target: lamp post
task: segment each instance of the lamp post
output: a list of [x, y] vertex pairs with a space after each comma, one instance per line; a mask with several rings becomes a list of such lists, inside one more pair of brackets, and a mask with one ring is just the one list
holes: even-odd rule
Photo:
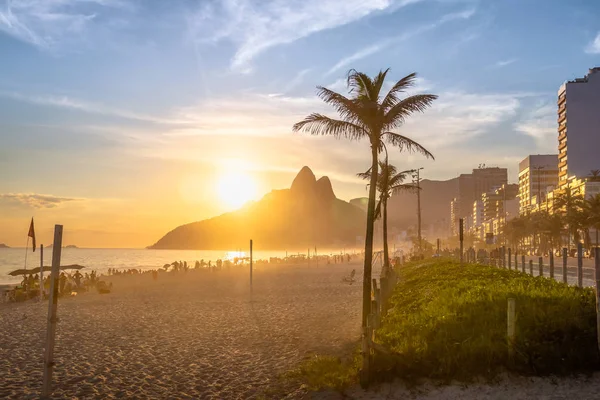
[[417, 192], [417, 206], [418, 228], [418, 243], [419, 255], [422, 255], [422, 245], [421, 222], [421, 214], [420, 191], [420, 170], [425, 168], [421, 167], [417, 169], [413, 169], [412, 172], [414, 173], [413, 178], [416, 178]]

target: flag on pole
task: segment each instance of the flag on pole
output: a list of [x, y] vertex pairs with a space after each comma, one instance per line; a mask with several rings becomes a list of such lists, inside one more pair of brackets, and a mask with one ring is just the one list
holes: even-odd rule
[[34, 226], [34, 222], [33, 217], [32, 217], [29, 229], [28, 236], [32, 238], [32, 244], [33, 252], [35, 252], [36, 246], [36, 242]]

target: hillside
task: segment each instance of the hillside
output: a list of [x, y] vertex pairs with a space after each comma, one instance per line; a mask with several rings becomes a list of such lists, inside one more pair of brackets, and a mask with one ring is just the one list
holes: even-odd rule
[[228, 249], [248, 246], [248, 240], [253, 239], [257, 246], [263, 249], [300, 249], [320, 247], [355, 246], [357, 236], [364, 236], [366, 214], [362, 210], [346, 202], [336, 198], [329, 177], [321, 177], [318, 181], [309, 167], [303, 167], [293, 182], [290, 189], [272, 191], [256, 202], [249, 203], [241, 209], [209, 219], [180, 226], [168, 233], [149, 248], [156, 249]]

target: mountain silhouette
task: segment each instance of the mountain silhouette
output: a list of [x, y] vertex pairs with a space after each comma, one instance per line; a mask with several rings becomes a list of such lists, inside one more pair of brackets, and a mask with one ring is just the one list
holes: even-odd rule
[[364, 236], [366, 213], [358, 207], [336, 198], [329, 178], [325, 176], [317, 180], [310, 168], [305, 166], [300, 171], [293, 181], [290, 189], [273, 190], [258, 201], [248, 203], [241, 209], [209, 219], [180, 226], [168, 233], [149, 248], [156, 249], [188, 249], [221, 250], [240, 248], [246, 248], [250, 239], [254, 241], [256, 247], [269, 250], [286, 249], [291, 250], [318, 247], [329, 247], [354, 246], [357, 242], [357, 236]]

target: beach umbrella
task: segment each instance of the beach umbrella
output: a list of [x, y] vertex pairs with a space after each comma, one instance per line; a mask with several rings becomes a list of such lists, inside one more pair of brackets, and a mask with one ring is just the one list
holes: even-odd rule
[[[73, 265], [60, 266], [60, 270], [76, 269], [77, 270], [81, 269], [86, 267], [76, 264], [71, 264]], [[26, 273], [29, 273], [36, 274], [40, 273], [40, 266], [35, 268], [27, 271]], [[48, 272], [52, 270], [52, 266], [43, 266], [43, 270], [44, 272]]]
[[25, 275], [31, 273], [31, 270], [22, 269], [18, 269], [13, 271], [12, 271], [7, 274], [11, 276]]

